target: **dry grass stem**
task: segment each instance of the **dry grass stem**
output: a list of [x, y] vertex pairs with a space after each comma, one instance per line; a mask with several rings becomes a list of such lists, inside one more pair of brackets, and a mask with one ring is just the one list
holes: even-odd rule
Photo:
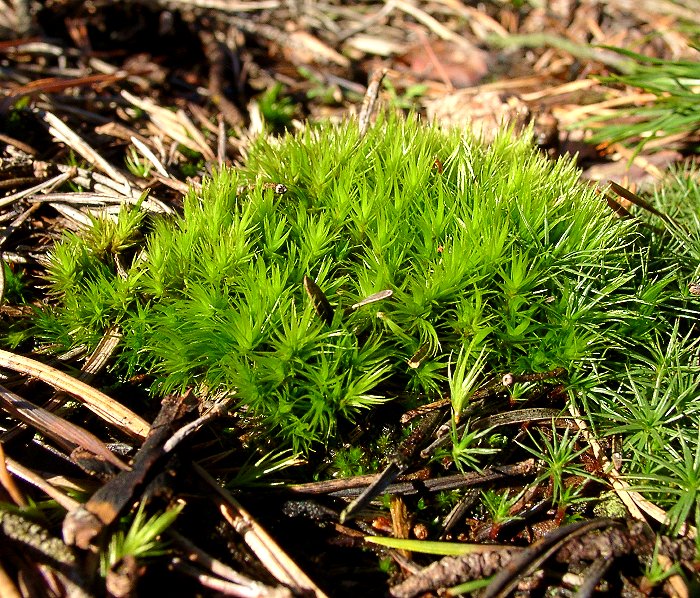
[[4, 350], [0, 350], [0, 367], [23, 373], [41, 380], [70, 394], [107, 422], [133, 437], [143, 438], [147, 436], [150, 426], [147, 422], [119, 403], [96, 389], [52, 367], [26, 357], [14, 354]]

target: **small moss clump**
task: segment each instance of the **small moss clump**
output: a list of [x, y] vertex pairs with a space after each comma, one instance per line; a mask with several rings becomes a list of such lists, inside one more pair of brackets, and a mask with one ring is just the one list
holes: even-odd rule
[[52, 253], [48, 273], [55, 307], [38, 319], [38, 338], [65, 347], [82, 344], [93, 347], [108, 327], [118, 325], [123, 335], [117, 368], [125, 375], [145, 371], [157, 377], [152, 391], [162, 393], [191, 386], [234, 393], [239, 408], [265, 431], [302, 451], [330, 438], [341, 419], [354, 420], [359, 412], [400, 396], [406, 407], [447, 396], [456, 371], [468, 372], [478, 363], [480, 381], [495, 373], [536, 373], [564, 367], [573, 386], [584, 384], [594, 372], [622, 370], [629, 346], [642, 346], [669, 327], [660, 310], [675, 277], [648, 271], [648, 257], [635, 223], [615, 218], [598, 192], [582, 183], [571, 159], [550, 162], [525, 140], [503, 133], [488, 147], [460, 131], [446, 132], [411, 119], [386, 116], [362, 137], [355, 122], [314, 126], [280, 139], [260, 140], [251, 148], [244, 168], [220, 170], [197, 192], [187, 194], [182, 215], [146, 223], [136, 209], [123, 211], [117, 222], [99, 221], [87, 235], [67, 235]]

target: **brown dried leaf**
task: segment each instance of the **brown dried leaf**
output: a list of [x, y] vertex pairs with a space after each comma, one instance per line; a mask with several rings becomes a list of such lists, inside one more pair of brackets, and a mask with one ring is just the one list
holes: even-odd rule
[[440, 125], [471, 129], [474, 134], [481, 137], [486, 143], [490, 142], [501, 128], [509, 125], [513, 126], [516, 132], [520, 131], [528, 122], [530, 115], [527, 105], [515, 96], [506, 98], [502, 94], [495, 91], [461, 90], [430, 101], [426, 103], [426, 109], [429, 119], [437, 121]]
[[303, 281], [304, 289], [311, 300], [317, 315], [321, 318], [326, 325], [331, 325], [334, 317], [334, 310], [320, 287], [312, 279], [305, 275]]
[[407, 64], [413, 75], [419, 78], [433, 80], [439, 78], [442, 82], [455, 88], [461, 88], [470, 87], [479, 83], [489, 73], [488, 54], [475, 46], [465, 45], [464, 41], [457, 43], [452, 41], [438, 40], [433, 42], [426, 40], [413, 46], [402, 56], [403, 61]]
[[288, 42], [285, 46], [285, 52], [289, 61], [296, 64], [333, 63], [345, 68], [350, 68], [350, 60], [327, 45], [316, 37], [305, 31], [296, 31], [289, 34]]

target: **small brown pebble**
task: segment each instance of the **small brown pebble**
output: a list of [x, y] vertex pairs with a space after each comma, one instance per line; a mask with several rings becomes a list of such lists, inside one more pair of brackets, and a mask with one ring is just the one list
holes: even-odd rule
[[416, 523], [413, 528], [413, 533], [416, 538], [420, 540], [424, 540], [427, 539], [429, 534], [427, 526], [421, 523]]

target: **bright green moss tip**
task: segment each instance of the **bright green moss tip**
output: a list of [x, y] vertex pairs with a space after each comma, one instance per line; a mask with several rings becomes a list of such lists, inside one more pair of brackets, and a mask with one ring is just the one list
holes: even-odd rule
[[[657, 324], [653, 314], [643, 317], [631, 310], [647, 287], [634, 279], [643, 257], [630, 249], [636, 236], [630, 224], [614, 218], [597, 192], [581, 183], [572, 161], [549, 162], [525, 141], [503, 134], [489, 148], [458, 132], [446, 132], [408, 120], [388, 116], [361, 138], [356, 123], [310, 127], [292, 136], [259, 142], [252, 147], [243, 170], [223, 170], [205, 183], [201, 194], [188, 193], [181, 217], [158, 220], [148, 227], [132, 212], [124, 212], [116, 226], [101, 222], [88, 236], [67, 236], [52, 254], [49, 275], [57, 307], [40, 321], [43, 340], [93, 345], [108, 326], [118, 324], [124, 334], [118, 366], [126, 373], [146, 370], [158, 377], [154, 390], [160, 393], [190, 386], [235, 392], [238, 410], [260, 423], [260, 429], [304, 449], [331, 437], [340, 419], [352, 420], [363, 409], [399, 396], [414, 403], [446, 396], [459, 352], [465, 372], [480, 358], [485, 363], [480, 379], [497, 372], [540, 372], [563, 366], [572, 376], [585, 377], [594, 363], [632, 338], [645, 339]], [[305, 274], [321, 288], [334, 311], [327, 323], [319, 316], [302, 284]], [[389, 288], [391, 297], [353, 309], [363, 298]], [[282, 183], [289, 189], [282, 195], [275, 193], [274, 184]]]

